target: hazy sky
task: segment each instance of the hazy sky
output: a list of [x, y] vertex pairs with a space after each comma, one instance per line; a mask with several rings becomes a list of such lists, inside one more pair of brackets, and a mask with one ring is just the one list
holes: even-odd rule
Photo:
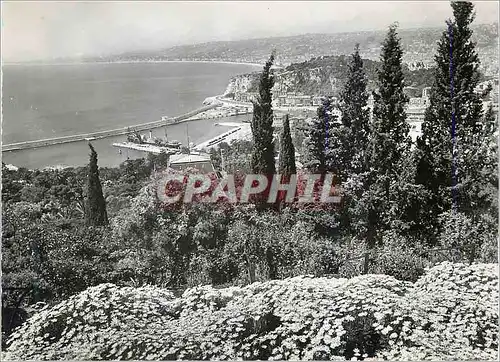
[[[107, 54], [132, 50], [163, 48], [175, 45], [221, 40], [234, 40], [259, 37], [291, 35], [315, 32], [331, 32], [384, 29], [394, 21], [398, 21], [401, 28], [424, 26], [443, 26], [445, 19], [451, 16], [451, 9], [448, 1], [379, 2], [375, 1], [356, 1], [348, 2], [334, 1], [308, 2], [292, 1], [259, 1], [235, 2], [231, 1], [135, 2], [82, 2], [58, 1], [14, 2], [2, 1], [2, 56], [4, 61], [18, 61], [63, 56]], [[498, 20], [498, 1], [493, 1], [476, 2], [476, 23], [490, 23]]]

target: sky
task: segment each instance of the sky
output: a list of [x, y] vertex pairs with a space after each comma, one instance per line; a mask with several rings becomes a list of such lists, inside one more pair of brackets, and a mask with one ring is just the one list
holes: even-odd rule
[[[397, 20], [401, 28], [444, 26], [444, 20], [451, 17], [451, 9], [448, 1], [278, 1], [274, 2], [266, 1], [184, 1], [180, 2], [112, 1], [105, 2], [37, 1], [2, 1], [2, 61], [23, 61], [64, 57], [86, 56], [114, 54], [127, 51], [160, 49], [178, 45], [224, 40], [234, 40], [265, 37], [295, 35], [307, 33], [331, 33], [347, 31], [381, 30]], [[476, 1], [476, 23], [492, 23], [498, 20], [498, 1]]]

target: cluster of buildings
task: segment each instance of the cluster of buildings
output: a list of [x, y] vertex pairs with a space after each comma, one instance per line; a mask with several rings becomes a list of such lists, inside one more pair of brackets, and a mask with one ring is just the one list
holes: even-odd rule
[[[421, 126], [424, 120], [426, 110], [430, 103], [430, 95], [431, 87], [426, 87], [421, 89], [414, 87], [405, 87], [404, 91], [409, 99], [406, 109], [407, 118], [410, 128], [411, 138], [415, 140], [417, 136], [421, 134]], [[273, 106], [285, 108], [304, 107], [316, 107], [321, 105], [322, 96], [305, 95], [298, 93], [280, 93], [274, 95]], [[478, 85], [475, 90], [476, 94], [482, 95], [491, 86], [490, 101], [484, 101], [483, 104], [485, 108], [491, 103], [493, 106], [494, 111], [498, 112], [498, 79], [484, 81]], [[234, 99], [241, 102], [251, 102], [256, 99], [258, 93], [248, 92], [249, 93], [237, 92]], [[373, 96], [370, 94], [368, 101], [368, 107], [372, 111], [374, 102]], [[341, 116], [341, 111], [335, 107], [333, 113], [339, 117]], [[334, 104], [338, 101], [334, 98]]]
[[[410, 126], [410, 135], [414, 142], [421, 133], [421, 126], [423, 122], [426, 109], [430, 103], [429, 99], [431, 87], [426, 87], [421, 90], [413, 87], [406, 87], [404, 91], [408, 95], [409, 99], [406, 109], [407, 118]], [[215, 171], [209, 155], [197, 152], [194, 152], [188, 155], [178, 154], [170, 156], [170, 167], [179, 170], [184, 170], [188, 168], [195, 167], [208, 172]], [[310, 96], [296, 93], [278, 94], [273, 101], [274, 105], [278, 107], [297, 107], [320, 106], [322, 97], [318, 96]], [[492, 102], [495, 110], [498, 112], [498, 80], [492, 80], [480, 83], [475, 90], [476, 94], [481, 94], [491, 86], [493, 91], [490, 94], [491, 100], [482, 103], [486, 106]], [[257, 93], [235, 93], [235, 100], [241, 102], [250, 102], [257, 97]], [[297, 124], [310, 121], [307, 115], [301, 115], [290, 116], [290, 124]], [[280, 127], [285, 115], [276, 113], [275, 116], [275, 126]], [[340, 121], [341, 112], [337, 107], [331, 112], [337, 116], [337, 122]], [[372, 111], [374, 100], [371, 94], [368, 101], [368, 108]], [[300, 160], [300, 155], [296, 154], [297, 159]]]
[[407, 65], [409, 70], [412, 71], [423, 69], [432, 69], [430, 68], [434, 67], [434, 63], [431, 61], [419, 60], [421, 61], [409, 61], [405, 64]]
[[[321, 105], [322, 96], [305, 95], [300, 93], [292, 92], [286, 93], [274, 94], [273, 101], [273, 106], [278, 107], [316, 107]], [[234, 95], [234, 100], [240, 102], [250, 103], [256, 100], [258, 96], [258, 92], [236, 92]]]
[[478, 84], [474, 90], [475, 93], [481, 95], [489, 88], [491, 88], [491, 91], [489, 95], [491, 100], [494, 102], [498, 102], [499, 92], [499, 83], [498, 78], [495, 78], [490, 80], [484, 81]]
[[277, 107], [298, 107], [317, 106], [321, 105], [322, 100], [322, 96], [317, 96], [305, 95], [298, 93], [286, 93], [277, 95], [273, 101], [273, 105]]
[[430, 87], [425, 87], [422, 91], [421, 97], [409, 97], [409, 101], [406, 110], [407, 120], [409, 124], [410, 128], [410, 135], [415, 143], [417, 138], [421, 133], [421, 127], [424, 120], [426, 108], [429, 106]]
[[196, 152], [192, 152], [189, 154], [175, 154], [170, 156], [169, 161], [169, 167], [175, 170], [180, 171], [185, 171], [189, 169], [194, 168], [204, 173], [214, 172], [214, 167], [211, 161], [210, 155]]

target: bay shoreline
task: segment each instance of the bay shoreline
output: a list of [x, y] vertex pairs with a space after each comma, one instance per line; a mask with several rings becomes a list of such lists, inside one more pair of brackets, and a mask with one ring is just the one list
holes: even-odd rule
[[187, 60], [156, 60], [152, 61], [144, 60], [139, 61], [107, 61], [85, 62], [78, 62], [56, 63], [33, 63], [11, 62], [3, 62], [1, 66], [55, 66], [78, 65], [91, 65], [114, 64], [132, 64], [139, 63], [137, 64], [156, 63], [204, 63], [225, 64], [246, 65], [258, 67], [262, 67], [264, 64], [245, 62], [219, 61]]

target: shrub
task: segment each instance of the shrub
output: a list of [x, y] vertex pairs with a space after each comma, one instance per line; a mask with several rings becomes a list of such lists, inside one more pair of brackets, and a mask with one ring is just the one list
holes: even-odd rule
[[474, 220], [470, 217], [462, 213], [450, 211], [440, 215], [440, 222], [442, 226], [442, 230], [439, 236], [439, 241], [443, 246], [457, 249], [462, 255], [463, 259], [471, 263], [481, 256], [481, 250], [484, 244], [488, 244], [489, 240], [494, 239], [497, 232], [497, 227], [492, 228], [484, 219], [479, 216]]
[[496, 359], [498, 326], [498, 266], [485, 264], [468, 265], [444, 263], [431, 269], [414, 284], [382, 275], [364, 275], [349, 279], [316, 278], [305, 276], [216, 290], [208, 286], [189, 289], [179, 298], [175, 298], [167, 291], [153, 287], [137, 288], [121, 288], [108, 284], [92, 288], [49, 309], [42, 310], [15, 332], [5, 357], [9, 359], [219, 359], [306, 359], [367, 358], [412, 359]]
[[103, 359], [111, 357], [118, 358], [130, 358], [134, 355], [139, 355], [142, 346], [141, 342], [148, 340], [148, 335], [142, 335], [148, 328], [151, 333], [162, 329], [161, 325], [169, 318], [167, 308], [169, 302], [174, 298], [172, 294], [163, 290], [149, 287], [136, 289], [128, 287], [119, 288], [111, 284], [103, 284], [93, 287], [51, 308], [47, 308], [34, 315], [21, 328], [10, 336], [14, 341], [5, 357], [17, 359]]
[[383, 237], [383, 246], [375, 249], [375, 254], [370, 258], [369, 273], [383, 274], [392, 276], [399, 280], [402, 280], [415, 282], [424, 273], [426, 265], [426, 260], [420, 254], [418, 247], [412, 247], [408, 246], [404, 238], [387, 232]]
[[408, 315], [418, 323], [414, 329], [407, 328], [401, 331], [393, 347], [381, 355], [389, 359], [448, 360], [458, 359], [491, 360], [498, 360], [498, 264], [480, 264], [468, 265], [445, 262], [430, 269], [424, 276], [420, 278], [408, 292], [407, 305]]

